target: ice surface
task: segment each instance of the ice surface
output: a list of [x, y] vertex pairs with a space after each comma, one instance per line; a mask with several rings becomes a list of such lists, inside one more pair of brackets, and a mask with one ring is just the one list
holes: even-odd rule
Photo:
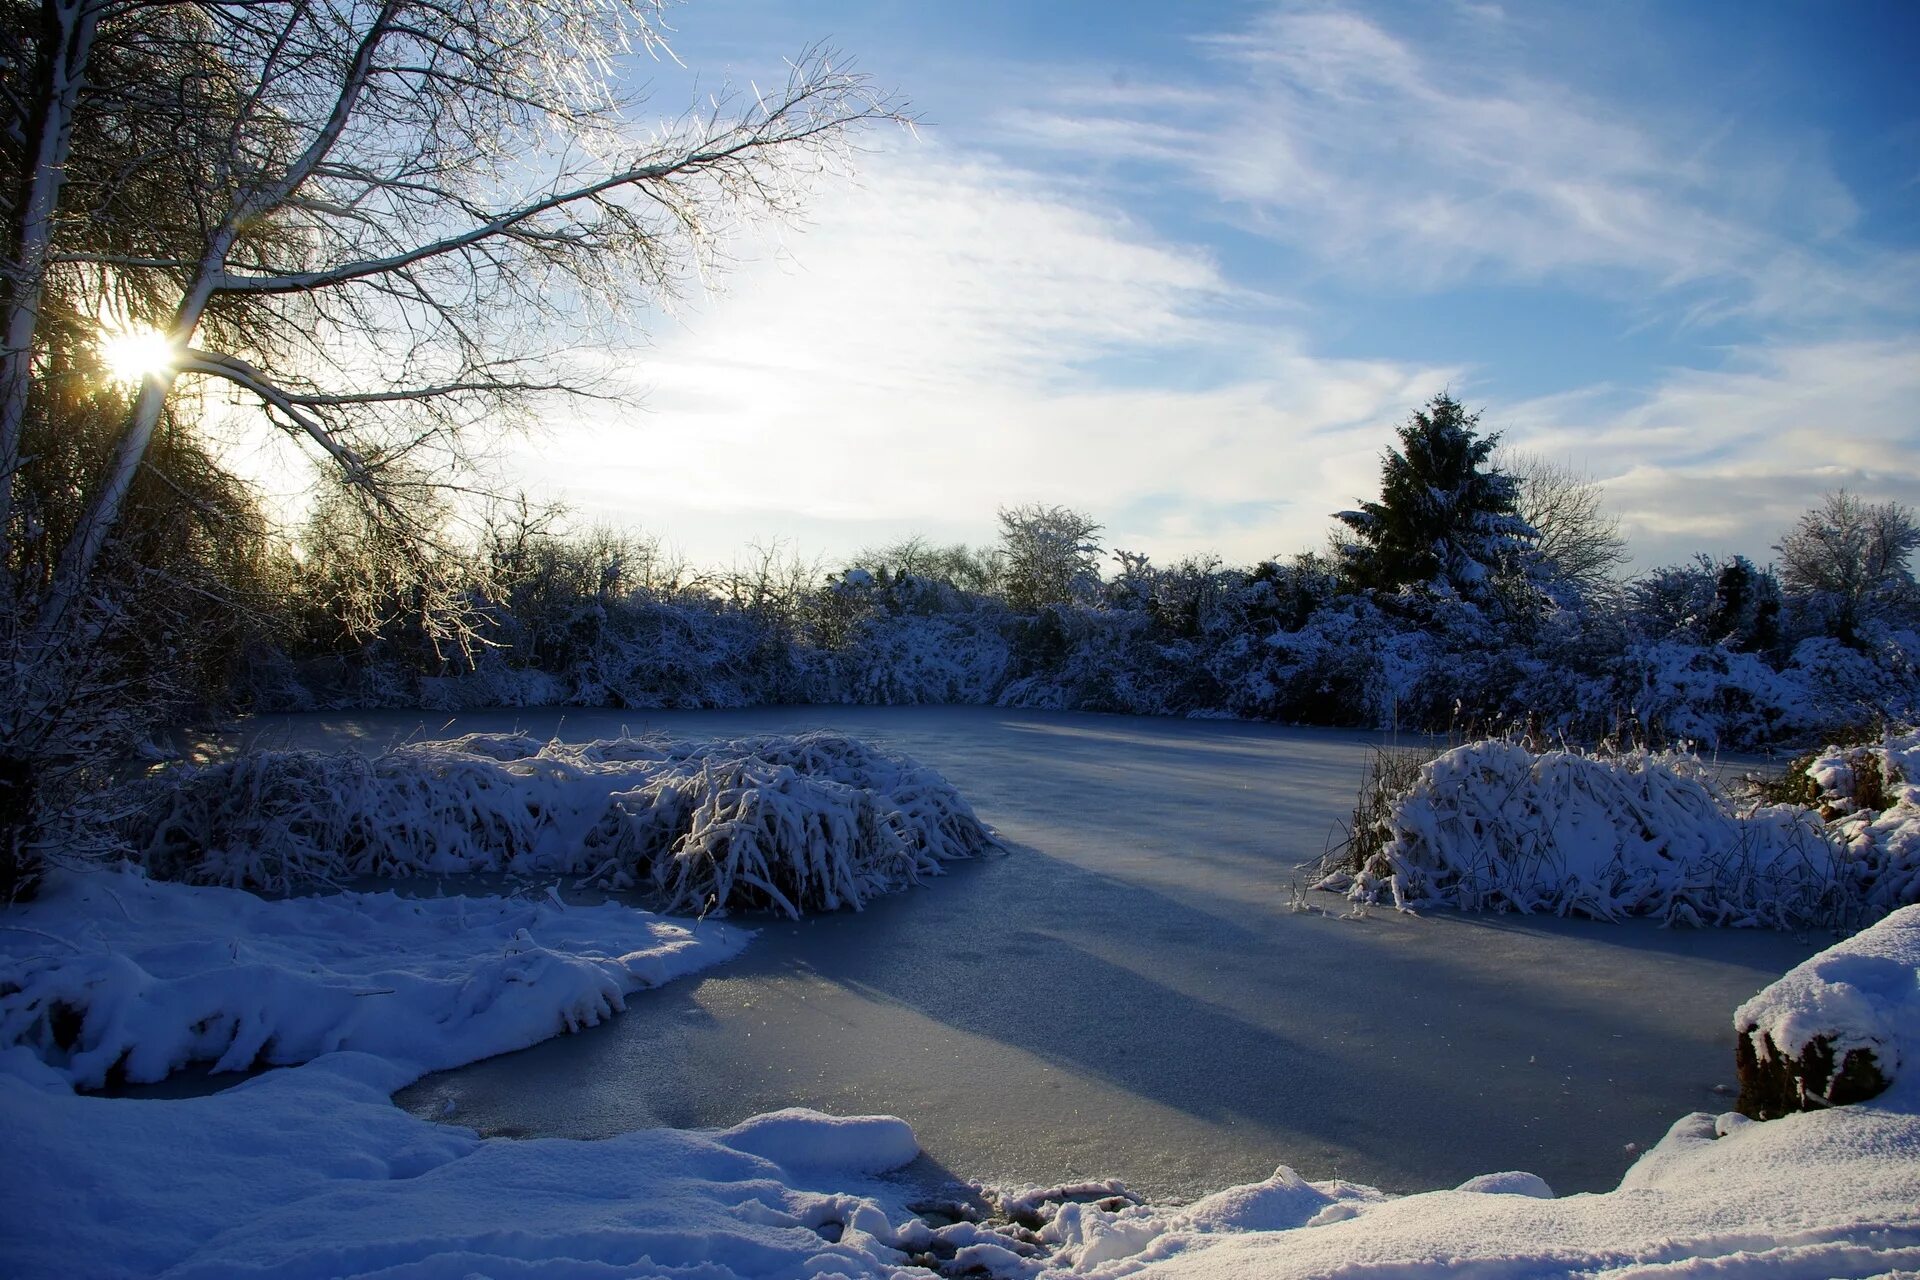
[[[1116, 1176], [1154, 1198], [1195, 1196], [1290, 1165], [1311, 1179], [1344, 1178], [1402, 1191], [1452, 1185], [1489, 1169], [1531, 1169], [1563, 1192], [1611, 1187], [1630, 1161], [1624, 1144], [1653, 1145], [1677, 1113], [1732, 1104], [1713, 1091], [1734, 1082], [1729, 1021], [1736, 1004], [1817, 949], [1818, 941], [1767, 931], [1709, 932], [1492, 915], [1335, 919], [1347, 904], [1321, 894], [1312, 913], [1291, 910], [1294, 864], [1317, 856], [1350, 804], [1374, 737], [1326, 730], [956, 708], [817, 708], [632, 717], [567, 712], [562, 732], [590, 739], [642, 728], [728, 737], [824, 724], [932, 763], [1018, 848], [1012, 856], [963, 863], [930, 888], [873, 902], [863, 914], [768, 922], [740, 960], [654, 994], [602, 1028], [412, 1086], [402, 1100], [427, 1117], [453, 1101], [457, 1120], [498, 1134], [593, 1137], [656, 1124], [722, 1127], [787, 1106], [911, 1119], [935, 1180], [951, 1170], [1005, 1184]], [[313, 717], [286, 725], [381, 742], [419, 720]], [[513, 727], [505, 716], [456, 719], [447, 732]], [[544, 740], [553, 720], [521, 721]]]

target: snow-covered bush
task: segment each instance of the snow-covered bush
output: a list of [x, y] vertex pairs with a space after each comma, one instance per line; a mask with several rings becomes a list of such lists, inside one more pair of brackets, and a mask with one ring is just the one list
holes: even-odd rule
[[1392, 699], [1381, 694], [1379, 649], [1391, 629], [1377, 607], [1364, 598], [1356, 596], [1312, 613], [1301, 625], [1227, 637], [1206, 659], [1209, 672], [1222, 688], [1222, 707], [1242, 717], [1326, 724], [1386, 724], [1391, 715]]
[[[1739, 558], [1697, 560], [1647, 575], [1622, 593], [1559, 598], [1509, 574], [1483, 591], [1439, 590], [1430, 581], [1363, 590], [1315, 553], [1237, 570], [1200, 556], [1163, 569], [1129, 552], [1100, 592], [1064, 589], [1044, 605], [1013, 594], [982, 568], [965, 590], [936, 575], [959, 551], [940, 552], [922, 572], [928, 549], [915, 543], [829, 576], [763, 559], [760, 569], [686, 581], [648, 569], [629, 582], [618, 551], [592, 545], [559, 556], [551, 584], [522, 568], [515, 590], [492, 594], [483, 574], [472, 587], [485, 618], [480, 648], [433, 657], [405, 627], [291, 658], [268, 651], [248, 658], [239, 698], [259, 710], [562, 705], [705, 708], [795, 703], [964, 704], [1160, 715], [1200, 714], [1434, 732], [1520, 729], [1576, 739], [1749, 748], [1836, 734], [1848, 726], [1920, 715], [1920, 636], [1894, 615], [1867, 620], [1848, 643], [1817, 634], [1786, 612], [1771, 573]], [[1803, 637], [1789, 656], [1784, 636]]]
[[1760, 656], [1724, 647], [1671, 640], [1631, 645], [1618, 664], [1621, 700], [1637, 734], [1655, 743], [1686, 742], [1727, 749], [1757, 747], [1808, 732], [1820, 722], [1823, 713], [1810, 704], [1804, 686], [1772, 669]]
[[1804, 690], [1808, 703], [1820, 712], [1816, 731], [1829, 735], [1851, 726], [1890, 720], [1909, 720], [1920, 716], [1920, 639], [1911, 632], [1898, 632], [1871, 626], [1865, 629], [1857, 648], [1823, 636], [1806, 639], [1794, 648], [1791, 663], [1781, 674]]
[[996, 700], [997, 705], [1037, 709], [1076, 710], [1148, 715], [1181, 715], [1218, 706], [1218, 695], [1193, 642], [1164, 634], [1146, 612], [1110, 609], [1088, 610], [1048, 609], [1020, 632], [1015, 657], [1024, 659], [1026, 673], [1006, 684]]
[[216, 763], [172, 769], [137, 784], [124, 833], [136, 859], [164, 878], [280, 890], [357, 875], [405, 876], [477, 872], [586, 875], [613, 888], [639, 890], [664, 910], [695, 913], [734, 906], [767, 907], [790, 914], [852, 906], [938, 873], [945, 860], [972, 856], [995, 844], [990, 832], [941, 775], [908, 759], [884, 755], [855, 739], [820, 733], [690, 743], [652, 736], [571, 745], [498, 734], [406, 745], [370, 758], [351, 753], [253, 750]]
[[1817, 807], [1829, 820], [1829, 832], [1847, 850], [1846, 867], [1852, 872], [1870, 915], [1881, 915], [1904, 903], [1920, 902], [1920, 731], [1886, 734], [1878, 743], [1828, 747], [1794, 764], [1783, 788], [1803, 803]]
[[994, 613], [921, 614], [883, 614], [868, 616], [855, 626], [850, 643], [840, 650], [814, 651], [807, 655], [806, 696], [812, 702], [869, 705], [989, 705], [1003, 686], [1012, 657]]
[[797, 684], [790, 645], [762, 619], [745, 610], [723, 608], [716, 602], [698, 603], [642, 601], [633, 603], [608, 620], [588, 662], [573, 672], [574, 688], [568, 700], [577, 704], [643, 708], [708, 708], [779, 703], [791, 700]]
[[1829, 836], [1817, 814], [1794, 806], [1762, 806], [1743, 813], [1691, 758], [1637, 752], [1603, 760], [1560, 750], [1536, 753], [1515, 741], [1488, 740], [1452, 749], [1423, 767], [1413, 785], [1388, 806], [1375, 852], [1358, 868], [1336, 872], [1321, 883], [1365, 902], [1388, 897], [1399, 907], [1435, 906], [1583, 915], [1603, 919], [1650, 914], [1671, 922], [1791, 927], [1846, 918], [1872, 878], [1842, 866], [1846, 854]]

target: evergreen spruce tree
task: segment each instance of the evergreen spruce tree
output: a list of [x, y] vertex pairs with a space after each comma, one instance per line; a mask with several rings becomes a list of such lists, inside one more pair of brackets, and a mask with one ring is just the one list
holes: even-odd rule
[[1387, 591], [1424, 587], [1437, 596], [1452, 595], [1481, 605], [1491, 602], [1500, 579], [1512, 579], [1524, 569], [1536, 531], [1515, 513], [1519, 487], [1513, 478], [1486, 464], [1499, 436], [1478, 434], [1478, 418], [1446, 393], [1440, 393], [1398, 430], [1401, 447], [1383, 454], [1381, 498], [1335, 515], [1353, 533], [1353, 540], [1338, 544], [1343, 575], [1357, 587]]

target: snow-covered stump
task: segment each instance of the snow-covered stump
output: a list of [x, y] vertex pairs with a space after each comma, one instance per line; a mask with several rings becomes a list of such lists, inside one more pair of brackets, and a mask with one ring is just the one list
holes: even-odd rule
[[1761, 1120], [1866, 1101], [1885, 1092], [1901, 1068], [1900, 1033], [1920, 1024], [1920, 906], [1909, 906], [1803, 963], [1741, 1006], [1735, 1017], [1740, 1113]]

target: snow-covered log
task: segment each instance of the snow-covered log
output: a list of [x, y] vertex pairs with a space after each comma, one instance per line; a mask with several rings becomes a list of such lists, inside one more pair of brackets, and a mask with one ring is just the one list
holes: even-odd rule
[[741, 906], [772, 908], [788, 915], [853, 906], [939, 873], [944, 861], [980, 854], [997, 842], [971, 808], [937, 772], [841, 735], [814, 733], [698, 743], [647, 736], [569, 745], [512, 735], [482, 735], [402, 746], [377, 756], [278, 750], [249, 751], [215, 763], [169, 770], [140, 784], [125, 834], [137, 860], [164, 878], [278, 890], [361, 875], [404, 876], [481, 872], [584, 875], [611, 888], [638, 890], [662, 910], [695, 914]]

